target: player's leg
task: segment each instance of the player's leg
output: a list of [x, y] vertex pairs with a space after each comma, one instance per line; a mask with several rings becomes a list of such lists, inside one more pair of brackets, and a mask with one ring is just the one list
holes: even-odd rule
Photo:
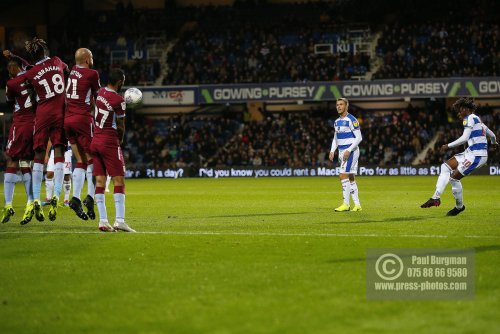
[[487, 160], [487, 156], [475, 156], [469, 152], [467, 152], [464, 159], [459, 163], [457, 168], [451, 176], [450, 180], [452, 187], [452, 192], [456, 203], [455, 207], [448, 212], [446, 216], [455, 216], [464, 211], [465, 210], [465, 206], [463, 202], [463, 188], [461, 183], [461, 179], [466, 176], [471, 174], [475, 170], [486, 164]]
[[71, 190], [71, 174], [64, 174], [63, 184], [64, 200], [64, 206], [69, 206], [69, 202], [70, 198], [69, 198]]
[[351, 191], [350, 189], [351, 196], [353, 200], [354, 204], [352, 211], [362, 211], [362, 209], [359, 198], [359, 194], [357, 185], [354, 174], [349, 174], [350, 185]]
[[96, 180], [95, 199], [97, 206], [99, 217], [99, 223], [98, 227], [100, 231], [107, 232], [115, 232], [114, 228], [109, 224], [108, 220], [106, 207], [105, 202], [105, 197], [104, 190], [106, 179], [106, 170], [104, 162], [100, 155], [98, 154], [97, 150], [93, 150], [92, 157], [94, 164], [94, 175]]
[[26, 193], [27, 197], [27, 201], [24, 214], [21, 223], [22, 226], [30, 222], [34, 214], [33, 196], [32, 187], [32, 177], [31, 160], [20, 160], [19, 163], [22, 174], [22, 178]]
[[340, 180], [342, 188], [343, 199], [343, 203], [338, 207], [334, 209], [337, 212], [349, 211], [350, 209], [350, 197], [351, 189], [350, 185], [349, 174], [345, 173], [341, 173], [340, 176]]
[[112, 178], [114, 186], [114, 194], [115, 208], [116, 216], [114, 226], [113, 224], [114, 229], [127, 232], [136, 232], [135, 230], [129, 227], [125, 220], [125, 191], [124, 176], [113, 176]]
[[349, 178], [350, 184], [350, 193], [354, 203], [354, 207], [353, 207], [352, 211], [362, 211], [361, 204], [360, 204], [358, 187], [356, 182], [355, 175], [357, 174], [358, 164], [359, 154], [359, 150], [356, 150], [350, 154], [353, 155], [352, 167], [351, 165], [350, 170]]
[[45, 161], [46, 167], [45, 184], [45, 188], [46, 192], [45, 201], [44, 205], [48, 205], [51, 199], [53, 194], [54, 184], [54, 152], [51, 148], [51, 144], [49, 146], [46, 153]]
[[60, 143], [56, 143], [54, 140], [54, 193], [50, 201], [49, 218], [52, 222], [56, 219], [57, 215], [57, 211], [59, 203], [59, 198], [62, 191], [64, 179], [64, 146]]
[[353, 153], [350, 154], [348, 159], [346, 160], [343, 159], [344, 151], [339, 151], [339, 162], [341, 163], [340, 170], [341, 168], [340, 176], [340, 180], [342, 188], [343, 199], [343, 203], [339, 207], [335, 208], [335, 211], [338, 212], [350, 211], [350, 202], [351, 186], [349, 178], [349, 174], [351, 173], [351, 169], [353, 165], [354, 155]]
[[[41, 201], [40, 199], [41, 185], [43, 177], [45, 150], [44, 146], [41, 146], [35, 149], [35, 153], [32, 171], [32, 184], [34, 204], [34, 210], [35, 216], [38, 221], [43, 221], [45, 219]], [[36, 140], [34, 144], [36, 146]], [[47, 182], [46, 185], [47, 188]]]
[[1, 220], [2, 223], [7, 223], [10, 219], [15, 213], [14, 209], [12, 205], [13, 198], [15, 186], [17, 179], [17, 172], [18, 164], [17, 160], [13, 160], [7, 156], [6, 172], [4, 174], [4, 205], [3, 214]]
[[125, 172], [125, 165], [121, 149], [119, 146], [114, 149], [110, 148], [107, 152], [107, 156], [105, 162], [108, 173], [112, 178], [114, 186], [114, 198], [116, 216], [114, 226], [113, 224], [114, 229], [127, 232], [136, 232], [135, 230], [129, 227], [125, 220], [125, 184], [124, 180]]
[[87, 209], [87, 214], [90, 219], [94, 220], [96, 216], [95, 215], [94, 207], [95, 187], [93, 179], [93, 172], [94, 168], [92, 156], [88, 153], [86, 153], [87, 161], [86, 180], [87, 178], [87, 195], [83, 202], [83, 203]]
[[465, 210], [465, 206], [463, 204], [463, 188], [460, 180], [465, 176], [459, 172], [461, 171], [455, 170], [451, 176], [450, 181], [452, 188], [452, 192], [455, 199], [456, 203], [455, 207], [447, 213], [447, 216], [455, 216], [459, 214], [461, 212]]
[[83, 186], [86, 176], [87, 165], [86, 160], [87, 160], [86, 156], [81, 147], [78, 143], [72, 143], [71, 145], [73, 154], [76, 160], [76, 165], [73, 171], [73, 198], [80, 200], [81, 198], [81, 190]]
[[82, 203], [80, 198], [81, 190], [85, 181], [87, 165], [87, 158], [81, 147], [78, 143], [72, 143], [71, 145], [73, 153], [75, 157], [77, 162], [74, 170], [73, 171], [73, 196], [69, 204], [70, 208], [75, 212], [78, 217], [84, 220], [88, 220], [88, 215], [83, 211]]
[[112, 179], [112, 177], [111, 176], [107, 175], [106, 184], [105, 190], [106, 192], [110, 192], [109, 186]]
[[458, 166], [459, 162], [463, 157], [461, 153], [451, 158], [440, 166], [440, 174], [437, 181], [436, 185], [436, 189], [434, 195], [427, 201], [421, 205], [421, 208], [428, 208], [434, 206], [439, 206], [441, 203], [440, 198], [450, 180], [450, 178], [452, 171], [456, 170]]

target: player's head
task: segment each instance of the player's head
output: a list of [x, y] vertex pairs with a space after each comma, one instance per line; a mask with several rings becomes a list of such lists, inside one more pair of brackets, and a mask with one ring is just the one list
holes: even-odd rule
[[11, 58], [8, 62], [7, 67], [9, 75], [12, 78], [16, 77], [21, 70], [22, 69], [22, 65], [19, 59], [17, 58]]
[[339, 115], [341, 115], [347, 112], [348, 110], [349, 105], [349, 101], [345, 98], [338, 98], [336, 102], [336, 108]]
[[77, 65], [84, 67], [92, 68], [93, 66], [93, 57], [92, 53], [89, 49], [85, 48], [79, 48], [75, 53], [75, 61]]
[[25, 43], [25, 47], [32, 60], [37, 61], [44, 59], [48, 54], [48, 48], [46, 42], [42, 39], [40, 39], [36, 37], [35, 37], [30, 41], [26, 41]]
[[125, 76], [124, 71], [118, 68], [114, 68], [109, 72], [108, 86], [111, 86], [116, 92], [120, 91], [125, 81]]
[[461, 97], [454, 103], [452, 107], [454, 111], [455, 111], [460, 118], [464, 118], [472, 113], [476, 110], [476, 105], [473, 99], [468, 97]]

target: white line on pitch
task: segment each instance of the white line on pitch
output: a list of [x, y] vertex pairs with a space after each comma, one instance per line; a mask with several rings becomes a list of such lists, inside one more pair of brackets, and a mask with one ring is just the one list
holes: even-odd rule
[[[376, 237], [399, 238], [469, 238], [492, 239], [500, 239], [500, 236], [482, 235], [466, 235], [462, 236], [448, 235], [436, 235], [414, 234], [393, 235], [375, 234], [346, 234], [324, 233], [283, 233], [261, 232], [234, 232], [212, 231], [144, 231], [135, 233], [133, 234], [156, 235], [196, 235], [247, 236], [262, 236], [307, 237]], [[93, 231], [0, 231], [0, 235], [3, 234], [103, 234], [103, 232]]]

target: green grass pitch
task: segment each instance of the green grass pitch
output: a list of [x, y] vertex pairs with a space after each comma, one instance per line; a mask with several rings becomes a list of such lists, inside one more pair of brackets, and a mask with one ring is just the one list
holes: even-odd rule
[[[22, 216], [24, 197], [22, 186], [17, 184], [15, 200], [16, 214], [10, 222], [0, 226], [0, 333], [391, 333], [500, 333], [500, 177], [472, 176], [463, 180], [466, 211], [456, 217], [444, 217], [454, 204], [449, 185], [439, 208], [423, 209], [418, 208], [434, 191], [436, 177], [359, 177], [358, 181], [363, 212], [334, 213], [332, 209], [341, 203], [340, 183], [337, 178], [224, 179], [127, 180], [126, 212], [129, 225], [141, 233], [99, 233], [96, 222], [79, 220], [68, 208], [61, 208], [56, 222], [32, 222], [24, 227], [18, 224]], [[476, 292], [474, 300], [446, 301], [368, 301], [365, 292], [365, 253], [367, 248], [414, 248], [476, 248]], [[112, 195], [108, 193], [108, 216], [114, 217]]]

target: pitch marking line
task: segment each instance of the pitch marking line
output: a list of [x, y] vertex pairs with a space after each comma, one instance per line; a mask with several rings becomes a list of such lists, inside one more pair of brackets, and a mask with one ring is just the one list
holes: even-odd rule
[[[323, 233], [282, 233], [260, 232], [227, 232], [191, 231], [181, 232], [175, 231], [140, 231], [132, 234], [155, 235], [209, 235], [232, 236], [272, 236], [295, 237], [375, 237], [398, 238], [465, 238], [488, 239], [500, 239], [500, 236], [482, 235], [469, 235], [461, 236], [414, 234], [391, 235], [379, 234], [345, 234]], [[54, 234], [104, 234], [103, 232], [95, 231], [0, 231], [0, 234], [41, 234]]]

